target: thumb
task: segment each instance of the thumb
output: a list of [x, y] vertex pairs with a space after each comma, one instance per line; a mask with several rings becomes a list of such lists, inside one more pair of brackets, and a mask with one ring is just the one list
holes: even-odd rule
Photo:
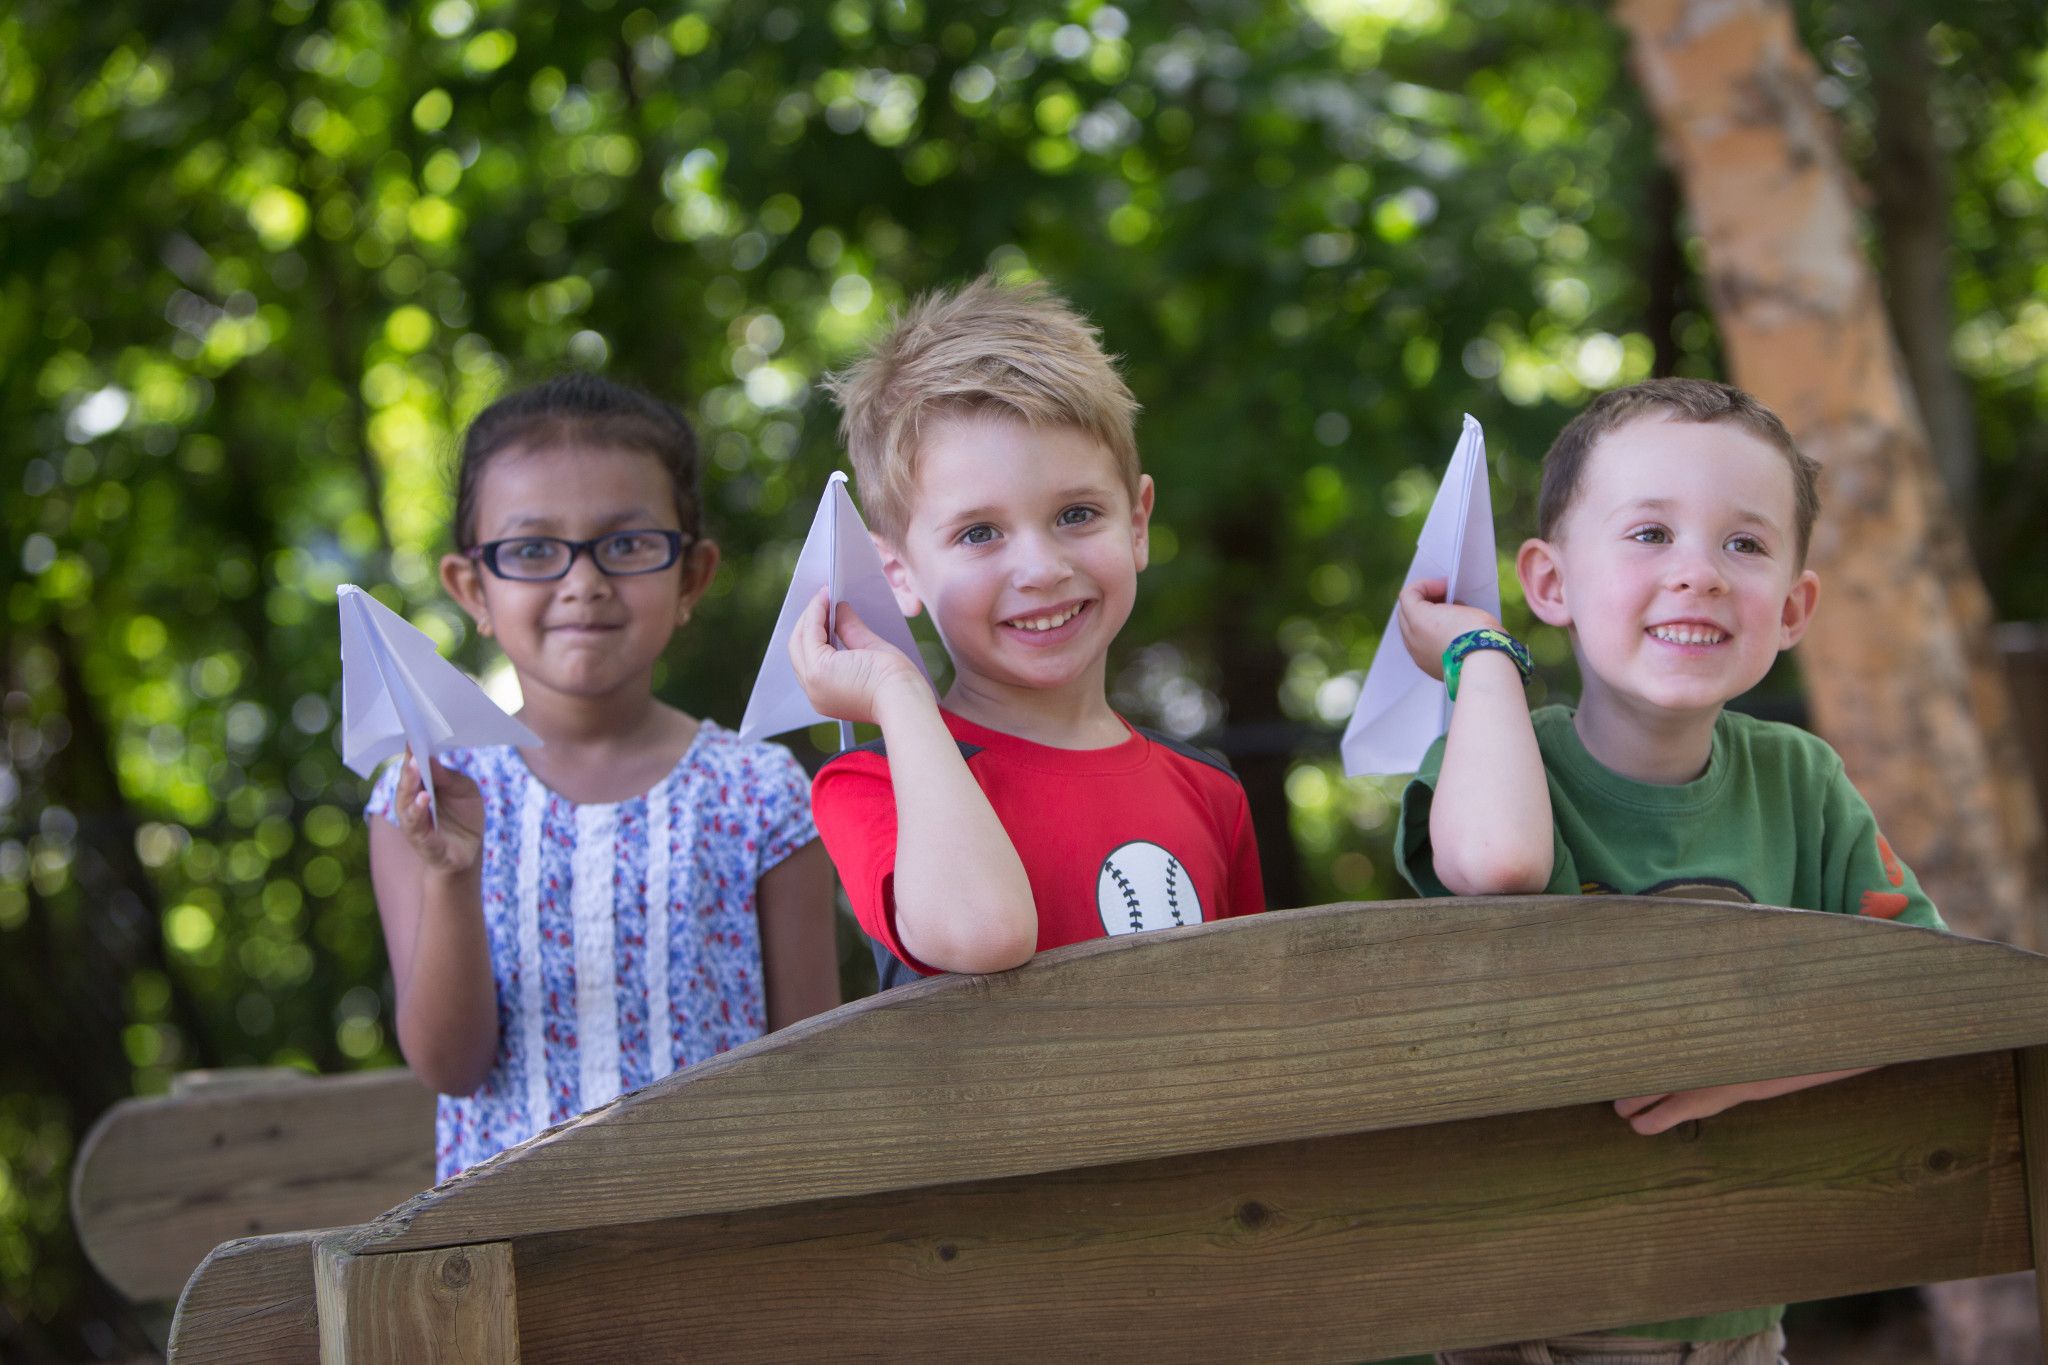
[[849, 649], [894, 648], [866, 624], [850, 602], [837, 603], [835, 620], [837, 633], [844, 646]]

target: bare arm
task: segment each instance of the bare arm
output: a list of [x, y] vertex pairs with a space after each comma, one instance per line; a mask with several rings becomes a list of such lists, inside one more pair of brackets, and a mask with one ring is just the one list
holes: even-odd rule
[[429, 825], [424, 790], [409, 756], [393, 806], [400, 825], [373, 817], [369, 831], [371, 874], [396, 987], [396, 1030], [400, 1050], [422, 1082], [440, 1093], [463, 1095], [475, 1092], [494, 1062], [499, 1042], [496, 996], [481, 908], [479, 852], [483, 802], [473, 781], [434, 763], [440, 828]]
[[838, 608], [838, 631], [848, 648], [834, 650], [825, 632], [825, 594], [821, 591], [799, 622], [790, 644], [796, 674], [816, 709], [827, 716], [880, 724], [886, 744], [899, 830], [892, 886], [898, 935], [906, 951], [928, 966], [951, 972], [992, 972], [1019, 966], [1035, 952], [1038, 923], [1029, 882], [1017, 852], [962, 757], [921, 674], [910, 661], [867, 628], [848, 606]]
[[758, 881], [756, 897], [761, 936], [764, 980], [769, 1030], [777, 1030], [841, 1004], [833, 897], [833, 871], [822, 844], [814, 839], [765, 872]]
[[[1436, 873], [1447, 889], [1464, 896], [1542, 892], [1549, 882], [1555, 857], [1548, 787], [1519, 674], [1512, 661], [1497, 650], [1481, 650], [1466, 657], [1430, 810], [1430, 845]], [[1403, 591], [1400, 603], [1400, 628], [1413, 660], [1433, 677], [1442, 677], [1442, 653], [1453, 639], [1471, 629], [1500, 626], [1490, 615], [1475, 608], [1443, 603], [1444, 581], [1428, 579]]]

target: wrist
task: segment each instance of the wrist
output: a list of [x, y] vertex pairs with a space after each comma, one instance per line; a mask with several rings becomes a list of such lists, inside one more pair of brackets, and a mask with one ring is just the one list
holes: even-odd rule
[[1488, 626], [1468, 630], [1454, 638], [1445, 649], [1442, 656], [1443, 672], [1449, 698], [1454, 702], [1458, 694], [1461, 674], [1468, 661], [1486, 654], [1499, 654], [1512, 664], [1522, 682], [1526, 683], [1532, 671], [1532, 661], [1526, 647], [1497, 627]]
[[875, 692], [873, 706], [874, 721], [884, 728], [927, 714], [935, 716], [938, 710], [937, 703], [929, 686], [921, 676], [910, 670], [891, 675]]

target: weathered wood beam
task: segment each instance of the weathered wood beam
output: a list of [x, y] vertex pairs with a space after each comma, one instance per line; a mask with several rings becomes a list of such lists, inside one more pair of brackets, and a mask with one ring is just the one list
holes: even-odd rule
[[[329, 1240], [318, 1247], [315, 1268], [321, 1365], [521, 1365], [512, 1247], [504, 1242], [364, 1258], [350, 1255]], [[593, 1343], [585, 1359], [620, 1359], [615, 1344]]]

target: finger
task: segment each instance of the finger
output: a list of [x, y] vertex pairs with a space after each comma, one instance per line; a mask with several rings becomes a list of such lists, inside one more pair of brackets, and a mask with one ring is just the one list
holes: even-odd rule
[[1668, 1093], [1620, 1099], [1613, 1102], [1614, 1109], [1621, 1117], [1630, 1118], [1669, 1098]]
[[822, 648], [829, 648], [825, 628], [828, 593], [822, 586], [806, 606], [792, 629], [789, 641], [789, 656], [800, 678], [812, 672], [810, 662]]
[[1441, 603], [1446, 599], [1448, 590], [1448, 580], [1444, 578], [1432, 578], [1417, 581], [1405, 587], [1400, 596], [1405, 600], [1411, 599], [1418, 602]]

